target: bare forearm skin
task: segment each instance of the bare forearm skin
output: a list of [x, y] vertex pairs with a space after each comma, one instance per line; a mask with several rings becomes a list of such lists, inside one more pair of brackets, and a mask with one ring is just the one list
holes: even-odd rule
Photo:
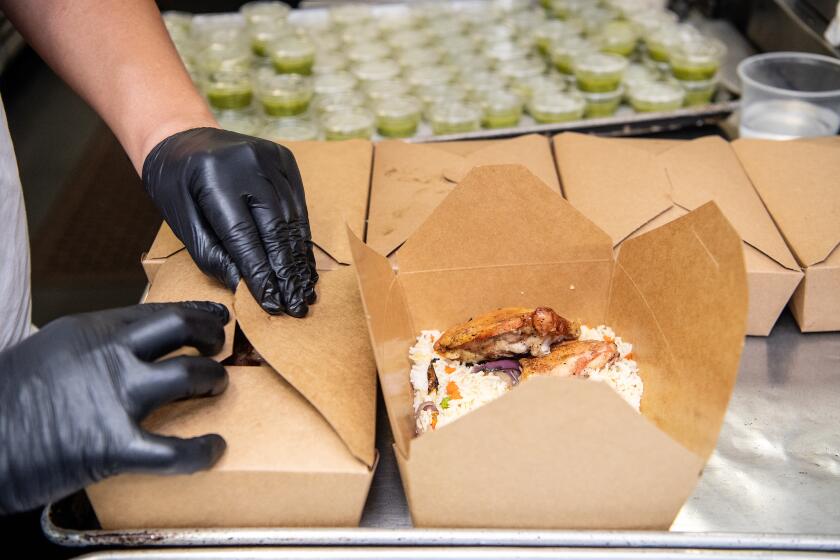
[[0, 8], [26, 39], [54, 70], [97, 111], [116, 135], [139, 174], [146, 156], [160, 141], [177, 132], [195, 127], [218, 127], [213, 115], [191, 81], [169, 37], [156, 6], [152, 0], [0, 0]]

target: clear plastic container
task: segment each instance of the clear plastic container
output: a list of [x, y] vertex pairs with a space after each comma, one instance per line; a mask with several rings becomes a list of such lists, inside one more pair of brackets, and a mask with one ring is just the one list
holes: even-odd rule
[[248, 73], [240, 71], [219, 71], [209, 75], [204, 84], [204, 91], [210, 106], [215, 109], [244, 109], [250, 107], [253, 97], [253, 89], [251, 79]]
[[252, 52], [258, 56], [267, 56], [271, 45], [276, 42], [281, 41], [286, 37], [296, 35], [302, 35], [301, 31], [285, 22], [277, 23], [269, 21], [264, 21], [249, 27]]
[[424, 110], [424, 114], [428, 117], [430, 110], [435, 106], [441, 103], [450, 102], [465, 102], [469, 96], [466, 89], [459, 85], [449, 84], [431, 84], [415, 90], [416, 96], [422, 103]]
[[323, 116], [322, 123], [325, 139], [330, 141], [356, 139], [368, 139], [373, 135], [375, 122], [373, 116], [368, 110], [360, 108], [348, 108], [350, 109], [332, 111]]
[[454, 59], [463, 56], [476, 56], [478, 47], [476, 42], [470, 35], [458, 35], [440, 39], [436, 46], [450, 59]]
[[454, 77], [454, 72], [451, 67], [443, 66], [435, 67], [424, 67], [412, 69], [407, 75], [407, 80], [411, 87], [418, 90], [428, 86], [442, 85], [451, 83]]
[[574, 74], [573, 64], [576, 59], [586, 54], [596, 51], [596, 47], [590, 42], [580, 37], [575, 36], [571, 36], [559, 40], [553, 43], [549, 47], [549, 53], [550, 59], [555, 68], [559, 71], [566, 74]]
[[717, 85], [717, 78], [700, 81], [688, 81], [678, 80], [678, 82], [685, 92], [684, 106], [694, 106], [705, 105], [711, 102], [716, 91]]
[[342, 42], [346, 45], [354, 45], [375, 42], [381, 40], [382, 35], [381, 31], [376, 23], [372, 21], [363, 24], [347, 28], [342, 31], [340, 35]]
[[466, 52], [454, 55], [450, 55], [446, 58], [448, 62], [458, 68], [461, 75], [466, 76], [472, 73], [487, 72], [491, 70], [493, 65], [487, 58], [480, 54], [473, 52]]
[[506, 42], [498, 42], [488, 46], [483, 50], [483, 54], [495, 65], [498, 67], [504, 66], [511, 62], [527, 58], [529, 54], [529, 50], [521, 45], [513, 42]]
[[396, 96], [380, 100], [375, 106], [374, 112], [376, 117], [377, 130], [382, 136], [396, 138], [410, 137], [416, 134], [421, 118], [421, 102], [415, 98], [408, 96]]
[[715, 76], [726, 52], [726, 48], [722, 42], [714, 38], [702, 37], [698, 37], [681, 41], [675, 45], [670, 54], [669, 62], [672, 73], [678, 79], [685, 81], [689, 80], [702, 81], [709, 80]]
[[388, 98], [408, 95], [411, 90], [410, 86], [404, 81], [399, 79], [381, 80], [367, 83], [364, 89], [365, 93], [370, 100], [375, 103]]
[[332, 52], [339, 53], [343, 52], [343, 45], [339, 36], [338, 35], [329, 32], [321, 34], [310, 34], [308, 37], [316, 49], [316, 55], [325, 52]]
[[356, 108], [366, 108], [368, 100], [364, 95], [357, 91], [325, 95], [315, 98], [312, 104], [317, 115], [321, 116], [336, 111], [344, 111]]
[[250, 48], [247, 42], [238, 40], [230, 43], [225, 43], [215, 42], [207, 45], [200, 49], [196, 57], [197, 66], [201, 72], [208, 74], [221, 71], [248, 71], [252, 56]]
[[645, 42], [647, 55], [656, 62], [665, 63], [669, 61], [672, 52], [679, 43], [696, 38], [701, 37], [700, 32], [692, 26], [687, 24], [667, 24], [656, 28], [643, 37]]
[[491, 92], [504, 90], [507, 86], [507, 79], [498, 73], [490, 71], [477, 71], [479, 72], [465, 73], [458, 82], [473, 99], [480, 99]]
[[357, 26], [367, 22], [373, 19], [373, 11], [369, 5], [357, 3], [348, 3], [331, 7], [329, 11], [330, 19], [334, 25], [340, 28], [347, 28]]
[[602, 52], [616, 54], [626, 57], [632, 56], [636, 48], [638, 40], [638, 35], [636, 30], [629, 22], [623, 21], [610, 21], [601, 27], [599, 31], [593, 35], [592, 40]]
[[388, 59], [391, 53], [389, 46], [381, 42], [370, 42], [368, 43], [361, 43], [350, 46], [346, 51], [346, 58], [353, 64], [359, 64], [377, 60]]
[[430, 43], [431, 37], [425, 30], [410, 29], [391, 34], [387, 39], [387, 43], [395, 50], [405, 50], [425, 47]]
[[306, 112], [309, 107], [313, 94], [311, 79], [298, 74], [278, 74], [274, 76], [263, 74], [259, 77], [258, 90], [258, 95], [264, 111], [268, 115], [278, 117], [299, 115]]
[[584, 116], [591, 118], [598, 118], [611, 116], [616, 112], [624, 96], [624, 88], [620, 86], [616, 90], [609, 92], [596, 93], [590, 92], [580, 92], [585, 101], [585, 111]]
[[521, 35], [530, 35], [547, 21], [547, 17], [544, 10], [536, 8], [519, 11], [505, 17], [503, 21], [507, 25], [513, 29], [516, 34]]
[[579, 37], [582, 32], [582, 25], [577, 26], [571, 22], [554, 19], [549, 19], [535, 29], [534, 34], [536, 45], [543, 55], [549, 55], [551, 45], [562, 42], [562, 41], [571, 37]]
[[429, 119], [432, 130], [435, 135], [440, 135], [464, 133], [479, 130], [482, 116], [481, 110], [475, 105], [468, 103], [456, 101], [447, 101], [436, 104], [429, 111]]
[[834, 135], [840, 127], [840, 61], [833, 57], [799, 52], [776, 52], [751, 56], [738, 65], [738, 74], [741, 80], [741, 102], [740, 133], [742, 137], [754, 137], [777, 139]]
[[170, 35], [181, 33], [187, 36], [190, 34], [192, 23], [192, 14], [185, 12], [171, 10], [173, 11], [167, 11], [162, 14], [162, 18], [167, 29]]
[[615, 22], [621, 16], [616, 10], [602, 6], [589, 6], [577, 13], [577, 17], [582, 21], [584, 28], [584, 35], [591, 36], [598, 34], [603, 28], [611, 23]]
[[638, 112], [655, 112], [670, 111], [678, 109], [683, 105], [685, 94], [682, 88], [678, 85], [672, 83], [662, 82], [654, 82], [649, 84], [640, 85], [629, 91], [629, 101], [634, 110]]
[[499, 74], [504, 77], [512, 83], [532, 78], [544, 74], [546, 70], [546, 65], [543, 59], [535, 56], [529, 56], [525, 58], [508, 61], [497, 65]]
[[658, 72], [650, 67], [637, 63], [630, 63], [624, 73], [622, 83], [627, 91], [637, 86], [654, 82], [659, 81], [659, 76]]
[[280, 22], [285, 21], [291, 10], [290, 6], [282, 2], [274, 1], [259, 0], [245, 3], [240, 8], [240, 12], [245, 19], [247, 25], [252, 26], [268, 23], [274, 24]]
[[356, 77], [363, 85], [373, 81], [386, 80], [392, 80], [397, 78], [401, 72], [400, 66], [394, 60], [374, 60], [356, 65], [353, 69], [353, 73]]
[[398, 61], [403, 68], [407, 70], [428, 66], [433, 66], [437, 64], [441, 61], [442, 55], [440, 51], [428, 48], [416, 49], [403, 50], [398, 56]]
[[549, 12], [554, 17], [562, 20], [571, 19], [579, 16], [581, 12], [592, 5], [591, 0], [550, 0], [549, 5]]
[[315, 61], [312, 68], [312, 73], [315, 75], [326, 74], [338, 72], [344, 70], [348, 67], [348, 61], [344, 55], [332, 52], [316, 52]]
[[461, 36], [466, 33], [466, 25], [462, 20], [455, 18], [443, 18], [430, 21], [425, 28], [428, 33], [437, 40], [445, 39], [446, 37]]
[[555, 74], [547, 74], [519, 80], [516, 80], [511, 83], [511, 90], [527, 102], [531, 100], [535, 93], [542, 91], [557, 92], [564, 92], [567, 88], [566, 80], [559, 75]]
[[658, 29], [670, 26], [677, 24], [679, 19], [676, 13], [669, 10], [653, 9], [648, 8], [631, 13], [626, 13], [625, 18], [629, 20], [635, 27], [640, 36], [644, 37]]
[[214, 112], [216, 120], [222, 129], [252, 136], [257, 135], [261, 126], [261, 120], [253, 113], [236, 110], [223, 110]]
[[516, 38], [515, 33], [509, 26], [499, 23], [475, 29], [472, 34], [478, 42], [487, 48], [491, 48], [500, 43], [512, 43]]
[[315, 47], [308, 39], [300, 36], [287, 36], [271, 44], [268, 48], [269, 54], [276, 71], [282, 74], [297, 74], [308, 75], [312, 73], [312, 68], [315, 61]]
[[501, 128], [508, 128], [517, 126], [521, 119], [523, 111], [523, 101], [519, 96], [513, 93], [504, 91], [496, 91], [485, 94], [481, 100], [480, 105], [482, 112], [482, 117], [481, 121], [482, 127], [490, 129]]
[[353, 91], [357, 85], [357, 81], [353, 75], [345, 71], [329, 74], [318, 75], [313, 78], [313, 90], [316, 95], [326, 95]]
[[317, 140], [319, 135], [319, 128], [310, 120], [293, 118], [270, 119], [260, 130], [256, 136], [278, 143], [290, 141], [304, 141]]
[[395, 32], [411, 29], [417, 27], [419, 23], [418, 19], [412, 12], [388, 12], [379, 15], [376, 19], [376, 23], [381, 31], [385, 34], [391, 34]]
[[574, 92], [561, 92], [541, 91], [535, 93], [528, 105], [528, 112], [537, 122], [542, 124], [574, 121], [582, 118], [585, 110], [585, 101], [582, 96]]
[[620, 55], [604, 53], [589, 53], [576, 58], [573, 63], [574, 74], [578, 88], [583, 91], [594, 92], [604, 92], [613, 91], [619, 87], [628, 64], [627, 59]]

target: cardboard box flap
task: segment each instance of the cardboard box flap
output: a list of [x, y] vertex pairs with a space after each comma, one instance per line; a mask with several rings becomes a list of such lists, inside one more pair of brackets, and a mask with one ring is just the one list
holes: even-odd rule
[[670, 195], [670, 183], [655, 153], [623, 140], [601, 138], [577, 133], [564, 133], [555, 137], [555, 152], [565, 197], [586, 216], [591, 219], [611, 237], [613, 245], [617, 245], [645, 224], [672, 206]]
[[227, 390], [217, 398], [182, 401], [157, 410], [144, 421], [144, 428], [163, 435], [189, 438], [211, 433], [218, 433], [227, 439], [228, 447], [226, 453], [214, 467], [213, 471], [244, 471], [354, 472], [363, 473], [368, 469], [348, 453], [344, 443], [316, 409], [297, 391], [271, 369], [266, 367], [228, 367], [230, 382]]
[[[533, 264], [603, 261], [612, 261], [611, 241], [606, 234], [545, 185], [524, 167], [519, 165], [476, 167], [412, 235], [395, 255], [400, 274]], [[535, 207], [541, 209], [540, 220], [526, 219]], [[575, 232], [574, 240], [568, 234], [569, 230]]]
[[280, 375], [294, 387], [323, 415], [354, 456], [371, 468], [374, 461], [375, 414], [376, 402], [375, 363], [367, 341], [366, 326], [354, 272], [350, 266], [323, 273], [317, 285], [318, 301], [311, 306], [307, 318], [297, 319], [285, 315], [273, 316], [264, 312], [242, 282], [236, 292], [234, 306], [240, 328], [257, 351]]
[[[411, 461], [412, 477], [439, 477], [439, 465], [458, 465], [447, 470], [446, 491], [436, 494], [436, 512], [413, 512], [421, 517], [434, 517], [444, 525], [462, 526], [470, 511], [491, 514], [493, 519], [476, 519], [475, 526], [578, 528], [667, 528], [693, 488], [704, 461], [688, 451], [636, 413], [606, 384], [569, 378], [535, 377], [501, 398], [487, 404], [436, 431], [424, 434], [413, 442]], [[469, 453], [464, 453], [465, 442], [469, 442]], [[575, 484], [567, 483], [570, 475]]]
[[403, 243], [453, 189], [454, 185], [444, 178], [441, 170], [459, 165], [463, 157], [429, 145], [410, 144], [394, 140], [380, 142], [376, 148], [376, 163], [373, 174], [367, 243], [382, 255], [388, 255]]
[[[184, 250], [169, 257], [161, 266], [154, 280], [144, 301], [146, 303], [176, 302], [191, 300], [200, 301], [212, 301], [223, 304], [227, 307], [230, 313], [230, 320], [225, 326], [225, 342], [220, 352], [212, 358], [221, 361], [231, 355], [232, 351], [235, 322], [234, 299], [233, 293], [213, 278], [206, 275], [195, 265], [189, 254]], [[178, 353], [196, 355], [197, 351], [190, 349], [184, 349]]]
[[360, 237], [364, 234], [365, 217], [367, 210], [373, 149], [372, 143], [365, 140], [351, 140], [339, 142], [290, 142], [285, 144], [294, 154], [300, 170], [305, 190], [313, 242], [339, 263], [349, 264], [352, 258], [345, 230], [345, 223]]
[[184, 244], [176, 236], [169, 225], [164, 220], [150, 248], [146, 254], [145, 258], [150, 259], [165, 259], [184, 249]]
[[658, 157], [664, 164], [672, 186], [673, 201], [687, 210], [692, 210], [713, 199], [744, 241], [767, 255], [781, 265], [791, 270], [800, 270], [794, 258], [760, 199], [729, 143], [715, 135], [687, 142], [680, 142], [672, 148], [661, 153]]
[[539, 135], [529, 135], [509, 140], [456, 142], [424, 145], [406, 143], [399, 141], [387, 141], [377, 144], [371, 198], [369, 224], [366, 240], [379, 254], [388, 255], [404, 242], [454, 188], [453, 182], [458, 182], [475, 166], [506, 163], [524, 165], [551, 188], [559, 192], [559, 183], [547, 140]]
[[516, 164], [524, 166], [551, 188], [559, 192], [560, 188], [554, 163], [551, 157], [549, 139], [539, 134], [530, 134], [508, 140], [498, 141], [468, 154], [459, 164], [443, 169], [443, 175], [447, 180], [457, 183], [463, 180], [472, 168], [485, 165], [493, 165]]
[[404, 455], [408, 455], [409, 444], [414, 434], [414, 411], [412, 407], [412, 391], [405, 368], [410, 366], [405, 350], [417, 334], [408, 315], [403, 295], [389, 260], [365, 244], [348, 229], [348, 236], [353, 252], [354, 264], [371, 341], [376, 359], [383, 396], [396, 444]]
[[735, 380], [746, 328], [747, 288], [743, 250], [740, 237], [715, 204], [710, 202], [688, 214], [655, 230], [626, 241], [621, 247], [613, 280], [607, 323], [633, 344], [645, 387], [641, 412], [687, 449], [706, 459], [713, 451]]
[[840, 177], [840, 139], [834, 138], [820, 141], [806, 140], [794, 140], [786, 142], [752, 139], [739, 139], [733, 143], [734, 150], [800, 264], [807, 267], [824, 261], [840, 242], [840, 189], [837, 182]]

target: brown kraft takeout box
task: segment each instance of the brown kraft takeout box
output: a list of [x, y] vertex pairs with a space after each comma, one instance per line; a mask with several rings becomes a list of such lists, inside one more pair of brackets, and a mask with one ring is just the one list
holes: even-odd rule
[[563, 133], [554, 138], [555, 153], [564, 196], [579, 210], [609, 234], [615, 246], [619, 246], [627, 239], [658, 227], [710, 201], [715, 202], [742, 238], [749, 290], [747, 335], [767, 336], [804, 275], [755, 190], [730, 144], [719, 137], [707, 137], [691, 141], [600, 138], [576, 133]]
[[790, 307], [800, 328], [804, 332], [840, 330], [840, 140], [836, 137], [781, 141], [738, 139], [733, 144], [736, 153], [805, 273], [805, 277], [790, 300]]
[[[576, 529], [666, 529], [694, 488], [706, 460], [714, 448], [737, 374], [746, 321], [747, 287], [741, 238], [713, 202], [653, 231], [625, 242], [615, 260], [611, 237], [521, 166], [481, 166], [470, 172], [389, 259], [352, 235], [354, 260], [403, 483], [414, 525], [423, 527], [559, 528]], [[408, 351], [422, 329], [443, 329], [496, 307], [541, 305], [590, 325], [607, 324], [633, 346], [645, 387], [639, 415], [606, 384], [570, 378], [535, 377], [494, 401], [433, 432], [415, 437]]]
[[[373, 144], [365, 140], [351, 140], [336, 142], [322, 142], [312, 141], [283, 143], [293, 152], [298, 164], [305, 190], [316, 259], [319, 269], [331, 269], [351, 263], [350, 251], [344, 228], [346, 222], [357, 235], [363, 235], [367, 208], [373, 152]], [[159, 267], [167, 258], [184, 249], [184, 245], [174, 234], [169, 226], [164, 222], [150, 248], [142, 257], [141, 261], [148, 279], [152, 281]]]
[[421, 144], [411, 144], [396, 140], [377, 143], [371, 184], [370, 205], [366, 242], [381, 254], [390, 255], [428, 216], [472, 167], [491, 164], [521, 164], [559, 193], [560, 188], [548, 139], [539, 135], [527, 135], [507, 140], [473, 141]]
[[[266, 315], [242, 282], [234, 294], [200, 271], [185, 250], [176, 251], [158, 264], [145, 302], [211, 300], [226, 304], [232, 315], [226, 329], [226, 344], [215, 358], [226, 364], [230, 381], [227, 391], [218, 397], [176, 402], [160, 409], [143, 422], [146, 430], [182, 438], [217, 432], [225, 438], [229, 448], [212, 470], [186, 476], [121, 475], [91, 486], [86, 490], [103, 529], [301, 526], [358, 526], [376, 464], [375, 435], [376, 374], [355, 274], [352, 268], [327, 259], [332, 255], [351, 261], [345, 228], [361, 233], [365, 206], [362, 201], [360, 220], [339, 223], [344, 239], [339, 239], [330, 231], [318, 230], [324, 251], [319, 261], [318, 299], [305, 319]], [[309, 173], [307, 188], [311, 215], [320, 216], [331, 208], [320, 195], [327, 177], [317, 180]], [[369, 171], [370, 143], [340, 143], [364, 156]], [[335, 169], [335, 187], [346, 186]], [[346, 199], [346, 193], [335, 193], [336, 204]], [[361, 176], [364, 170], [352, 168], [351, 172]]]

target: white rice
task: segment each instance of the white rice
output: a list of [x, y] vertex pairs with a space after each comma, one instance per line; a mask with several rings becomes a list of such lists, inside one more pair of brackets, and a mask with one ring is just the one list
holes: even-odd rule
[[[472, 372], [472, 367], [440, 356], [434, 350], [434, 344], [442, 333], [436, 330], [424, 330], [417, 338], [417, 342], [408, 350], [412, 364], [410, 379], [414, 392], [413, 407], [417, 411], [424, 403], [433, 402], [438, 411], [421, 410], [417, 413], [416, 432], [421, 433], [442, 427], [463, 415], [501, 396], [510, 389], [509, 384], [495, 374], [484, 372]], [[580, 340], [613, 340], [617, 346], [621, 357], [612, 364], [597, 371], [586, 369], [580, 375], [589, 379], [606, 383], [620, 394], [635, 410], [639, 410], [643, 387], [636, 362], [631, 357], [632, 345], [617, 337], [611, 328], [603, 325], [593, 328], [582, 325]], [[429, 392], [427, 368], [432, 364], [438, 380], [438, 388]], [[447, 388], [457, 388], [457, 394], [453, 395]]]

